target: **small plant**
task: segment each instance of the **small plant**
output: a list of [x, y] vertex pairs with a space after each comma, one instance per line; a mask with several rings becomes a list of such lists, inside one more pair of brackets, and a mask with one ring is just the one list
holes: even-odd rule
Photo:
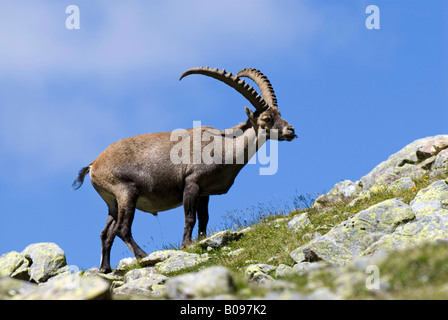
[[309, 193], [305, 194], [307, 195], [296, 195], [293, 197], [293, 201], [294, 207], [296, 211], [300, 211], [310, 209], [313, 204], [318, 196], [320, 195], [318, 194], [317, 193], [314, 197]]
[[295, 194], [290, 201], [273, 201], [266, 203], [259, 203], [258, 205], [247, 208], [243, 210], [237, 209], [227, 211], [223, 217], [224, 222], [223, 222], [222, 226], [224, 230], [229, 229], [236, 230], [256, 224], [267, 219], [274, 219], [274, 218], [288, 215], [294, 212], [309, 210], [316, 199], [309, 193], [304, 195], [300, 194]]

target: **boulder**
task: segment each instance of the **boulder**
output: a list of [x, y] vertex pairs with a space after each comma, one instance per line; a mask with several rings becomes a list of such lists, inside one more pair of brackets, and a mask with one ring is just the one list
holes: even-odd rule
[[209, 267], [194, 273], [189, 273], [171, 278], [166, 283], [166, 296], [170, 299], [188, 299], [201, 298], [225, 294], [233, 294], [236, 290], [236, 286], [233, 277], [229, 270], [221, 266], [215, 266], [213, 267]]
[[415, 197], [410, 204], [418, 219], [419, 218], [428, 215], [438, 210], [443, 209], [448, 209], [448, 180], [439, 180], [434, 182], [427, 187], [419, 191]]
[[79, 274], [67, 274], [50, 280], [37, 286], [32, 290], [26, 290], [26, 292], [14, 296], [13, 298], [19, 300], [94, 300], [111, 299], [110, 288], [110, 282], [97, 276], [83, 276]]
[[176, 256], [180, 256], [186, 254], [186, 253], [180, 250], [177, 250], [172, 249], [168, 250], [164, 250], [156, 251], [151, 253], [145, 257], [139, 260], [139, 263], [142, 267], [153, 266], [160, 262], [161, 262], [169, 258]]
[[[448, 140], [448, 135], [437, 135], [439, 136], [429, 137], [417, 140], [411, 143], [396, 153], [393, 154], [385, 161], [376, 166], [373, 170], [363, 177], [360, 180], [363, 190], [368, 190], [373, 187], [378, 178], [387, 172], [394, 174], [393, 169], [402, 167], [407, 164], [414, 166], [423, 160], [419, 159], [417, 155], [417, 151], [425, 146], [429, 141], [438, 140]], [[404, 177], [403, 172], [401, 172], [399, 177]], [[411, 166], [406, 169], [410, 170]], [[416, 172], [420, 172], [417, 169]]]
[[231, 241], [237, 240], [244, 234], [240, 232], [235, 232], [230, 230], [226, 230], [217, 233], [205, 239], [200, 241], [199, 244], [202, 248], [206, 248], [219, 249], [226, 245], [227, 243]]
[[127, 258], [120, 260], [119, 264], [113, 272], [124, 276], [128, 270], [139, 266], [145, 268], [154, 266], [156, 271], [162, 273], [168, 273], [180, 270], [208, 260], [209, 259], [208, 254], [200, 255], [179, 250], [169, 249], [171, 250], [162, 250], [153, 252], [141, 259], [131, 258]]
[[447, 175], [448, 171], [448, 149], [445, 149], [436, 155], [433, 163], [431, 169], [430, 175], [433, 176]]
[[[399, 225], [415, 218], [414, 212], [412, 211], [410, 206], [397, 199], [389, 199], [375, 205], [356, 214], [352, 217], [336, 226], [323, 236], [315, 239], [291, 252], [290, 255], [297, 263], [305, 261], [310, 262], [322, 260], [326, 262], [343, 264], [360, 255], [373, 243], [377, 241], [385, 235], [393, 232]], [[313, 261], [309, 260], [310, 252], [314, 258]]]
[[142, 268], [134, 269], [129, 271], [125, 274], [123, 279], [125, 283], [127, 283], [133, 280], [136, 280], [142, 278], [149, 277], [155, 274], [154, 272], [154, 268], [150, 267], [145, 267], [147, 268]]
[[260, 283], [267, 280], [273, 280], [273, 279], [270, 275], [270, 273], [274, 271], [276, 268], [275, 266], [266, 264], [251, 264], [246, 268], [245, 273], [246, 278], [250, 280], [255, 282]]
[[160, 262], [155, 265], [155, 270], [162, 274], [167, 274], [191, 267], [204, 262], [210, 259], [207, 253], [201, 255], [193, 253], [188, 253], [183, 251], [177, 250], [172, 250], [177, 252], [169, 253], [169, 257]]
[[[448, 239], [448, 180], [438, 180], [418, 192], [409, 206], [398, 199], [387, 200], [372, 206], [356, 214], [352, 217], [336, 226], [325, 235], [317, 238], [291, 252], [290, 256], [297, 262], [310, 262], [322, 260], [328, 263], [344, 264], [360, 256], [373, 253], [382, 249], [393, 249], [422, 244], [426, 242], [433, 242], [439, 239]], [[407, 189], [412, 186], [410, 178], [402, 178], [390, 186], [390, 190], [400, 189], [400, 185], [405, 185]]]
[[280, 264], [275, 270], [275, 277], [284, 277], [289, 276], [295, 273], [293, 268], [284, 264]]
[[30, 261], [30, 279], [38, 283], [47, 281], [51, 277], [57, 274], [60, 268], [66, 266], [66, 260], [64, 251], [55, 243], [35, 243], [27, 246], [21, 254]]
[[385, 172], [376, 179], [372, 187], [370, 187], [369, 192], [374, 192], [378, 190], [384, 190], [389, 188], [391, 184], [395, 183], [402, 178], [408, 178], [412, 180], [416, 179], [421, 178], [426, 174], [425, 170], [418, 166], [406, 163], [404, 165], [395, 167], [388, 168]]
[[326, 194], [319, 196], [314, 203], [313, 207], [321, 207], [330, 206], [335, 204], [347, 202], [353, 198], [362, 190], [361, 185], [357, 182], [353, 182], [349, 180], [345, 180], [338, 183]]
[[296, 263], [292, 268], [294, 273], [298, 275], [302, 275], [306, 273], [311, 267], [311, 263], [309, 262], [298, 262], [300, 263]]
[[182, 254], [182, 251], [172, 249], [174, 250], [162, 250], [153, 252], [147, 255], [146, 257], [139, 259], [132, 257], [121, 259], [117, 267], [113, 272], [118, 275], [123, 275], [131, 269], [139, 266], [144, 268], [145, 267], [151, 267], [158, 263], [163, 261], [173, 256]]
[[113, 293], [116, 295], [131, 296], [135, 295], [140, 296], [157, 296], [161, 295], [160, 286], [169, 278], [165, 276], [157, 273], [150, 267], [148, 268], [143, 268], [131, 270], [126, 273], [124, 277], [124, 284], [120, 286], [113, 289]]
[[134, 280], [113, 289], [113, 294], [118, 297], [121, 298], [121, 297], [130, 298], [137, 296], [149, 298], [153, 298], [162, 296], [164, 292], [162, 289], [163, 285], [161, 283], [157, 283], [155, 279], [142, 278]]
[[13, 252], [6, 253], [0, 256], [0, 278], [6, 277], [10, 277], [19, 279], [24, 280], [29, 280], [29, 260], [23, 255], [15, 251], [11, 251]]
[[[123, 276], [138, 273], [141, 273], [151, 272], [163, 274], [167, 274], [181, 270], [205, 262], [211, 258], [206, 253], [201, 255], [193, 253], [189, 253], [181, 250], [159, 250], [151, 253], [147, 256], [141, 259], [129, 258], [123, 259], [120, 261], [118, 266], [113, 273], [119, 276]], [[132, 272], [128, 274], [128, 271], [137, 266], [144, 267], [135, 269], [139, 271], [132, 270]]]
[[438, 154], [440, 152], [444, 149], [448, 149], [448, 140], [443, 140], [440, 139], [436, 140], [432, 140], [428, 141], [422, 146], [417, 150], [417, 156], [420, 160], [424, 160]]
[[303, 213], [301, 214], [296, 216], [288, 222], [288, 229], [294, 232], [299, 232], [305, 229], [306, 227], [311, 225], [311, 221], [309, 218], [308, 213]]
[[366, 249], [365, 254], [370, 254], [382, 249], [391, 250], [405, 248], [431, 242], [435, 242], [440, 239], [448, 239], [448, 210], [441, 209], [441, 210], [432, 211], [431, 213], [423, 216], [414, 221], [408, 223], [400, 226], [392, 233], [383, 237]]
[[415, 184], [410, 177], [405, 177], [397, 180], [388, 186], [387, 191], [392, 192], [397, 192], [402, 191], [411, 190], [417, 186]]

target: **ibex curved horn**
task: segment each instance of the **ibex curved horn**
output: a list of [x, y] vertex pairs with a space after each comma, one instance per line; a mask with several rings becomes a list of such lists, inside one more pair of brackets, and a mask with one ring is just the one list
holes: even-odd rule
[[265, 101], [270, 107], [278, 109], [277, 100], [272, 86], [270, 82], [266, 76], [260, 71], [256, 69], [252, 68], [245, 68], [238, 72], [236, 76], [238, 77], [245, 77], [249, 78], [255, 82], [259, 88], [262, 96]]
[[[260, 112], [267, 110], [270, 106], [265, 100], [264, 97], [259, 95], [255, 89], [247, 84], [244, 80], [239, 78], [238, 75], [233, 75], [229, 72], [227, 73], [225, 69], [219, 71], [217, 68], [213, 69], [206, 67], [201, 67], [197, 68], [193, 68], [186, 71], [182, 74], [179, 80], [181, 80], [186, 76], [193, 74], [200, 74], [208, 76], [216, 79], [221, 81], [225, 83], [236, 90], [241, 94]], [[247, 76], [245, 72], [242, 75], [248, 77], [255, 81], [260, 88], [262, 95], [263, 95], [263, 91], [270, 92], [265, 89], [266, 85], [259, 86], [262, 84], [261, 77], [254, 76], [249, 72]], [[268, 93], [268, 96], [271, 97], [273, 93], [272, 89], [272, 94]], [[246, 69], [249, 70], [256, 70], [254, 69]], [[252, 76], [256, 79], [252, 79], [251, 77]], [[261, 72], [257, 71], [261, 74], [262, 76]], [[270, 88], [272, 88], [269, 83]]]

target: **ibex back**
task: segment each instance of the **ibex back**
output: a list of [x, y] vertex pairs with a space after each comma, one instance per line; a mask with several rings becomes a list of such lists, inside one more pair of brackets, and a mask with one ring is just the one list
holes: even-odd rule
[[[190, 136], [186, 143], [190, 144], [198, 143], [195, 139], [195, 130], [212, 137], [219, 147], [210, 149], [213, 154], [222, 149], [222, 161], [209, 162], [185, 161], [180, 162], [172, 161], [173, 149], [180, 144], [172, 139], [173, 132], [144, 134], [121, 140], [111, 145], [88, 166], [82, 169], [71, 187], [78, 189], [89, 171], [92, 184], [108, 206], [108, 216], [105, 228], [101, 233], [102, 250], [100, 271], [110, 273], [110, 254], [113, 241], [116, 235], [121, 238], [138, 259], [147, 255], [132, 238], [131, 227], [136, 209], [154, 214], [184, 205], [185, 223], [182, 245], [184, 247], [191, 243], [191, 237], [197, 214], [199, 225], [199, 237], [205, 236], [209, 215], [208, 210], [209, 196], [226, 193], [232, 185], [238, 173], [267, 139], [273, 139], [291, 141], [297, 137], [292, 126], [281, 117], [273, 89], [269, 81], [260, 71], [253, 69], [243, 69], [235, 75], [207, 67], [190, 69], [183, 74], [180, 79], [191, 74], [201, 74], [220, 80], [238, 91], [256, 108], [255, 112], [246, 107], [247, 121], [229, 129], [221, 130], [209, 127], [203, 127], [185, 130], [184, 135]], [[246, 77], [252, 79], [260, 89], [260, 95], [240, 77]], [[194, 147], [184, 149], [191, 152], [185, 159], [194, 160]], [[200, 151], [205, 151], [207, 144], [200, 139]]]

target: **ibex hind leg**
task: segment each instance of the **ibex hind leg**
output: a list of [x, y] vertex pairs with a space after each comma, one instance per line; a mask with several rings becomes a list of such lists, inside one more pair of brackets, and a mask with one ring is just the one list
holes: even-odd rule
[[191, 238], [193, 229], [196, 222], [196, 215], [198, 206], [199, 196], [199, 187], [195, 182], [187, 183], [184, 189], [183, 199], [183, 203], [185, 216], [185, 223], [183, 239], [181, 248], [186, 248], [192, 242]]
[[207, 231], [207, 226], [209, 218], [208, 206], [209, 202], [209, 196], [201, 196], [203, 197], [199, 197], [197, 209], [198, 225], [198, 239], [203, 239], [206, 237]]
[[116, 200], [114, 200], [110, 203], [107, 203], [109, 211], [105, 227], [101, 233], [101, 237], [102, 251], [101, 258], [100, 271], [106, 273], [111, 272], [110, 259], [110, 254], [113, 242], [115, 237], [117, 233], [117, 228], [116, 230], [117, 225], [118, 207]]
[[117, 233], [118, 236], [122, 239], [132, 252], [136, 258], [144, 258], [147, 254], [140, 248], [132, 237], [131, 228], [135, 213], [137, 198], [138, 200], [138, 192], [131, 188], [126, 192], [122, 192], [119, 198], [117, 196], [118, 206]]

